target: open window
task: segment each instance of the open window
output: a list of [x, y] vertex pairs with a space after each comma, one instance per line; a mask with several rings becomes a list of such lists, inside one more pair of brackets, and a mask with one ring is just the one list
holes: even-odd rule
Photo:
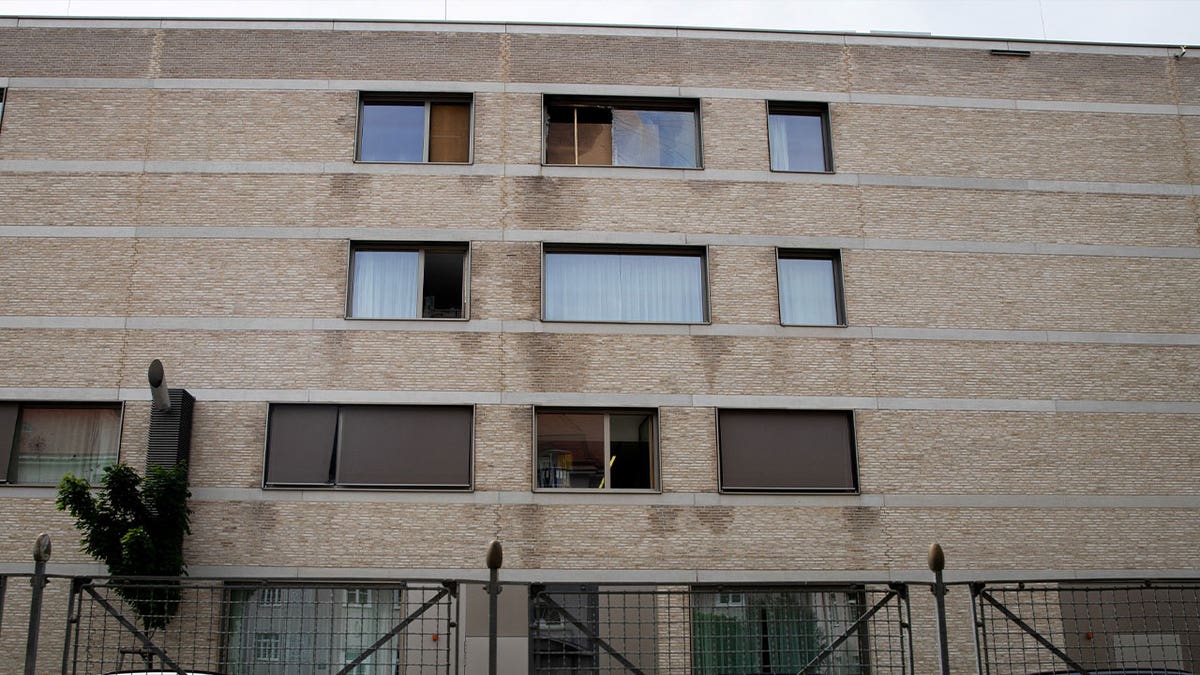
[[470, 406], [336, 405], [316, 404], [272, 404], [269, 412], [265, 485], [280, 487], [294, 486], [327, 487], [340, 486], [445, 489], [469, 489], [471, 485], [473, 411]]
[[650, 410], [537, 409], [535, 419], [537, 489], [658, 490], [656, 413]]
[[857, 492], [857, 472], [852, 411], [835, 411], [722, 409], [717, 412], [720, 486], [723, 491], [800, 491]]
[[833, 165], [830, 139], [828, 103], [768, 102], [768, 129], [771, 170], [783, 172], [833, 172]]
[[472, 103], [470, 96], [364, 92], [360, 93], [357, 160], [364, 162], [427, 163], [469, 163], [471, 158]]
[[638, 99], [547, 96], [545, 100], [545, 164], [677, 168], [696, 168], [700, 167], [698, 108], [697, 100], [681, 99]]
[[777, 258], [780, 311], [781, 323], [785, 325], [840, 326], [846, 323], [844, 306], [840, 254], [835, 250], [806, 250], [780, 249]]
[[466, 319], [467, 296], [468, 246], [464, 244], [396, 244], [358, 243], [351, 246], [348, 316], [352, 318], [391, 319]]
[[549, 321], [624, 322], [649, 323], [701, 323], [706, 320], [705, 257], [703, 248], [681, 247], [591, 247], [547, 245], [545, 249], [543, 291], [544, 320]]
[[19, 403], [0, 402], [0, 483], [39, 485], [57, 485], [65, 474], [72, 473], [94, 484], [101, 478], [105, 467], [117, 461], [120, 441], [122, 409], [120, 404]]

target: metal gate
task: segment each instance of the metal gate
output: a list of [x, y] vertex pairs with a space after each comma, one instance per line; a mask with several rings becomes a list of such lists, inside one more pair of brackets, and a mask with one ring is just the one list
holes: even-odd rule
[[1082, 674], [1095, 671], [1148, 672], [1164, 675], [1200, 672], [1200, 582], [1072, 582], [1009, 584], [970, 584], [979, 672], [984, 674], [1069, 672]]
[[718, 587], [683, 587], [562, 584], [534, 586], [530, 589], [530, 661], [532, 673], [648, 673], [700, 675], [739, 675], [777, 672], [830, 675], [905, 674], [914, 673], [907, 588], [901, 585]]
[[155, 670], [249, 675], [327, 673], [341, 675], [450, 674], [458, 662], [456, 629], [459, 622], [457, 583], [413, 582], [228, 582], [185, 579], [127, 581], [76, 579], [72, 586], [63, 659], [63, 675], [91, 675], [108, 672]]

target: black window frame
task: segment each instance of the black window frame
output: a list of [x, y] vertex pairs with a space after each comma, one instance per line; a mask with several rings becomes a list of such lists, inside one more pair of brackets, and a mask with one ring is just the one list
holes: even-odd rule
[[[825, 102], [779, 101], [767, 101], [766, 114], [768, 149], [768, 167], [772, 172], [783, 173], [833, 174], [835, 171], [832, 141], [829, 104]], [[820, 171], [785, 169], [775, 169], [773, 160], [774, 154], [774, 149], [770, 142], [770, 119], [771, 115], [819, 117], [822, 136], [822, 143], [824, 158], [824, 169]]]
[[6, 104], [7, 91], [7, 87], [0, 87], [0, 133], [3, 129], [4, 111]]
[[[354, 158], [355, 163], [416, 165], [425, 164], [460, 166], [473, 164], [474, 158], [475, 108], [474, 93], [437, 93], [378, 91], [360, 91], [357, 99]], [[423, 135], [422, 161], [387, 159], [362, 159], [362, 140], [364, 128], [364, 107], [372, 103], [381, 103], [410, 104], [423, 103], [425, 108], [425, 127]], [[463, 161], [430, 161], [431, 145], [430, 141], [431, 105], [437, 103], [466, 104], [468, 109], [468, 137], [467, 158]]]
[[[711, 323], [710, 295], [709, 280], [709, 258], [707, 246], [691, 246], [619, 244], [571, 244], [544, 242], [542, 246], [540, 275], [541, 293], [540, 321], [548, 323], [591, 323], [649, 325], [707, 325]], [[652, 321], [596, 319], [568, 319], [548, 318], [546, 308], [547, 283], [546, 278], [546, 263], [547, 257], [555, 254], [636, 255], [655, 256], [694, 257], [700, 259], [701, 317], [699, 321]]]
[[[846, 311], [843, 275], [842, 256], [840, 249], [811, 249], [777, 248], [776, 253], [777, 310], [779, 315], [779, 322], [781, 326], [815, 327], [844, 327], [849, 326]], [[785, 323], [783, 313], [783, 286], [779, 261], [787, 259], [831, 260], [832, 266], [834, 299], [836, 316], [836, 323], [830, 324]]]
[[[756, 493], [829, 494], [860, 494], [860, 481], [857, 445], [857, 423], [855, 411], [850, 410], [796, 409], [771, 408], [717, 408], [715, 412], [716, 440], [716, 452], [719, 492], [735, 494]], [[731, 450], [723, 440], [722, 417], [724, 413], [752, 415], [809, 416], [843, 417], [848, 423], [848, 447], [845, 451], [850, 484], [817, 486], [771, 485], [727, 485], [726, 452]], [[783, 475], [787, 466], [770, 467], [773, 476]]]
[[[31, 487], [45, 486], [52, 487], [59, 483], [41, 483], [13, 480], [11, 476], [13, 464], [17, 461], [22, 418], [25, 410], [29, 408], [40, 409], [102, 409], [117, 411], [116, 454], [111, 464], [103, 464], [96, 467], [100, 471], [106, 466], [121, 463], [123, 439], [125, 406], [122, 401], [67, 401], [45, 400], [2, 400], [0, 404], [0, 461], [3, 465], [0, 475], [0, 486]], [[15, 409], [11, 419], [11, 430], [5, 418], [4, 409]]]
[[[691, 98], [616, 96], [591, 96], [544, 94], [542, 102], [542, 142], [541, 163], [545, 166], [607, 167], [625, 169], [703, 170], [704, 166], [701, 103], [699, 98]], [[637, 165], [619, 165], [612, 162], [605, 164], [571, 163], [549, 162], [549, 143], [551, 107], [582, 108], [599, 108], [633, 110], [691, 112], [694, 118], [695, 130], [695, 164], [691, 166]]]
[[[261, 485], [263, 489], [375, 490], [437, 491], [444, 492], [470, 492], [474, 490], [474, 479], [476, 406], [472, 404], [398, 404], [270, 402], [267, 407], [263, 463], [263, 477]], [[469, 419], [466, 430], [468, 437], [464, 459], [465, 480], [461, 482], [360, 482], [342, 478], [344, 454], [343, 443], [344, 412], [348, 408], [359, 412], [389, 410], [416, 413], [450, 409], [468, 412]], [[299, 414], [299, 409], [312, 408], [307, 415], [334, 410], [333, 445], [330, 451], [327, 480], [271, 480], [272, 426], [276, 413], [286, 408], [295, 410]], [[294, 453], [283, 459], [297, 465], [305, 458]], [[301, 427], [300, 433], [312, 431]], [[296, 430], [288, 430], [294, 435]], [[330, 431], [322, 427], [321, 431]]]
[[[533, 406], [532, 410], [533, 488], [535, 492], [570, 493], [657, 494], [662, 492], [661, 467], [661, 443], [660, 412], [658, 408], [631, 407], [627, 408], [616, 407]], [[552, 413], [586, 415], [611, 415], [615, 414], [636, 415], [649, 415], [652, 425], [649, 474], [651, 479], [652, 487], [648, 488], [576, 487], [543, 487], [540, 481], [538, 419], [539, 413]], [[605, 458], [611, 457], [611, 441], [605, 447]], [[611, 421], [605, 431], [606, 438], [611, 434]], [[610, 472], [606, 466], [606, 476]]]
[[[409, 242], [387, 241], [353, 241], [349, 242], [346, 272], [346, 295], [344, 311], [344, 318], [348, 320], [363, 321], [468, 321], [470, 317], [470, 307], [471, 249], [470, 242]], [[417, 316], [407, 317], [388, 317], [358, 316], [353, 313], [354, 295], [355, 256], [359, 252], [418, 252], [422, 258], [418, 268], [417, 309]], [[423, 316], [425, 311], [422, 291], [425, 283], [424, 270], [424, 258], [426, 252], [443, 253], [462, 253], [462, 279], [461, 308], [460, 317]]]

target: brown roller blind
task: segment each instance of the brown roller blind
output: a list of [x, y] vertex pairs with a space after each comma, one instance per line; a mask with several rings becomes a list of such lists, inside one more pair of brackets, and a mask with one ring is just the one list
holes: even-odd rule
[[16, 428], [19, 406], [15, 404], [0, 404], [0, 482], [6, 482], [8, 478], [8, 470], [12, 453], [12, 449], [15, 443]]
[[548, 110], [548, 124], [546, 140], [546, 164], [612, 165], [612, 112], [610, 108], [596, 107], [554, 106]]
[[338, 483], [346, 485], [381, 485], [466, 488], [470, 486], [470, 467], [472, 424], [472, 408], [463, 406], [345, 406], [340, 410]]
[[268, 435], [266, 483], [274, 485], [319, 485], [331, 483], [336, 432], [338, 407], [331, 405], [283, 405], [271, 405]]
[[835, 411], [720, 410], [718, 420], [721, 487], [730, 490], [824, 490], [851, 491], [856, 489], [852, 420], [851, 412]]
[[429, 151], [429, 162], [469, 162], [471, 105], [467, 103], [430, 103]]

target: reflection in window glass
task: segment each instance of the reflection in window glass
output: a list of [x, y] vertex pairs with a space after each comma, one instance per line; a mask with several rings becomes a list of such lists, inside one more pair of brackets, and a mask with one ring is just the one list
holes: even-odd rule
[[650, 412], [563, 412], [539, 410], [537, 414], [537, 479], [539, 488], [618, 489], [655, 489], [654, 413]]
[[684, 168], [697, 166], [696, 147], [696, 124], [694, 111], [651, 110], [614, 110], [612, 114], [613, 124], [612, 131], [613, 165], [626, 166]]
[[363, 102], [361, 120], [360, 161], [424, 162], [425, 103]]
[[768, 125], [771, 165], [773, 171], [814, 172], [823, 172], [830, 171], [825, 133], [824, 113], [816, 111], [808, 112], [772, 112], [768, 115]]
[[545, 320], [570, 321], [697, 323], [704, 321], [703, 258], [699, 255], [671, 255], [588, 253], [548, 253], [545, 258]]
[[780, 258], [778, 262], [781, 318], [784, 325], [839, 325], [835, 259], [830, 258]]

